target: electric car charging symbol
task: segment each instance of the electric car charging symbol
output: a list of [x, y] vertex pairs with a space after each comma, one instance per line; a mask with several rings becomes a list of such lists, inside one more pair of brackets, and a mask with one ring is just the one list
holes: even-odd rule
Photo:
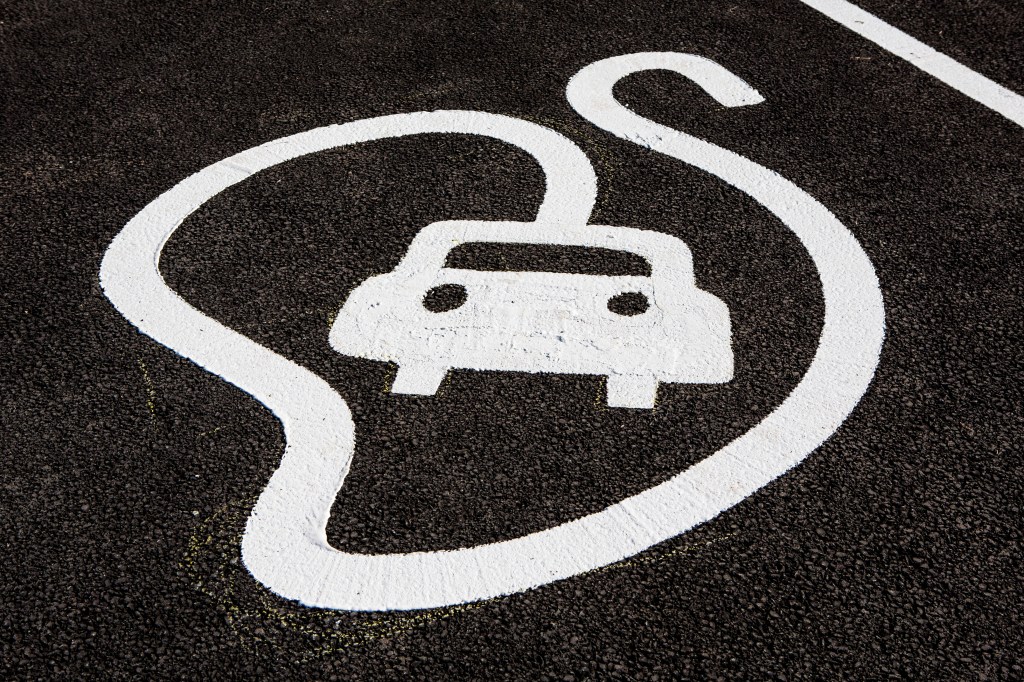
[[[339, 312], [330, 332], [331, 347], [343, 354], [396, 363], [400, 366], [391, 390], [395, 393], [434, 395], [450, 368], [606, 375], [608, 402], [611, 407], [653, 408], [659, 382], [718, 383], [730, 381], [733, 373], [729, 311], [720, 299], [695, 287], [691, 252], [683, 241], [661, 232], [609, 226], [469, 221], [451, 221], [431, 224], [417, 235], [395, 271], [369, 278], [353, 290]], [[651, 276], [616, 276], [534, 272], [485, 272], [444, 267], [446, 256], [457, 245], [475, 242], [564, 245], [622, 250], [640, 256], [650, 264]], [[616, 308], [615, 300], [630, 296], [639, 304], [626, 311]], [[448, 305], [431, 305], [431, 298], [450, 291]]]
[[[796, 466], [836, 431], [865, 394], [878, 364], [885, 328], [884, 302], [871, 262], [853, 234], [822, 204], [784, 177], [739, 154], [643, 118], [614, 99], [614, 84], [634, 73], [668, 69], [690, 79], [725, 108], [762, 103], [759, 92], [719, 64], [696, 55], [649, 52], [610, 57], [586, 66], [568, 81], [566, 97], [576, 112], [601, 129], [717, 177], [764, 206], [801, 242], [816, 267], [825, 311], [817, 350], [803, 377], [785, 400], [747, 432], [671, 478], [586, 516], [512, 538], [449, 550], [363, 554], [332, 548], [325, 529], [356, 452], [356, 427], [344, 398], [321, 377], [193, 308], [167, 285], [159, 271], [160, 251], [179, 226], [208, 200], [263, 170], [306, 155], [356, 144], [428, 133], [484, 136], [520, 148], [536, 161], [545, 175], [546, 190], [535, 223], [448, 222], [424, 228], [394, 272], [371, 277], [351, 292], [329, 334], [331, 345], [342, 352], [398, 362], [395, 391], [432, 393], [451, 367], [607, 375], [610, 404], [650, 408], [659, 382], [728, 381], [732, 374], [729, 311], [719, 299], [695, 287], [689, 250], [681, 240], [649, 230], [587, 225], [597, 194], [597, 178], [583, 150], [557, 132], [528, 121], [480, 111], [423, 111], [364, 119], [310, 130], [245, 150], [202, 169], [150, 202], [110, 243], [101, 267], [100, 285], [117, 309], [144, 333], [258, 399], [281, 419], [287, 441], [281, 462], [255, 504], [240, 543], [243, 563], [256, 579], [278, 595], [320, 608], [381, 611], [443, 607], [521, 592], [618, 562], [708, 521]], [[649, 262], [651, 277], [600, 277], [537, 272], [485, 273], [445, 267], [446, 255], [457, 243], [471, 241], [578, 245], [631, 251]], [[608, 304], [624, 296], [648, 303], [637, 315], [619, 316]]]

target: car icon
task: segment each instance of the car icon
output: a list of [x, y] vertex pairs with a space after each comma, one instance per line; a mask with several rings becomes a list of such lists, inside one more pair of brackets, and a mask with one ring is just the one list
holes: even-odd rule
[[[664, 233], [627, 227], [484, 221], [448, 221], [431, 224], [419, 232], [394, 271], [368, 278], [351, 291], [333, 323], [329, 337], [330, 345], [341, 354], [398, 364], [392, 393], [433, 395], [451, 369], [605, 375], [608, 406], [653, 409], [659, 383], [724, 383], [733, 377], [730, 314], [724, 302], [695, 285], [691, 252], [684, 241]], [[650, 276], [487, 271], [445, 267], [448, 254], [457, 246], [475, 242], [587, 247], [624, 251], [641, 257], [650, 265]]]

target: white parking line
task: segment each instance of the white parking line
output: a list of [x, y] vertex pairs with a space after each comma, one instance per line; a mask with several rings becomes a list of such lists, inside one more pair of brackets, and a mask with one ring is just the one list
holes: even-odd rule
[[985, 106], [1024, 127], [1024, 97], [1004, 87], [919, 41], [864, 10], [844, 0], [800, 0], [805, 4], [817, 10], [837, 22]]

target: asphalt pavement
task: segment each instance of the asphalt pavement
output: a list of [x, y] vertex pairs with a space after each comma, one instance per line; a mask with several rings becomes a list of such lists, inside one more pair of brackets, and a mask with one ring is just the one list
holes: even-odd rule
[[[1022, 345], [1024, 128], [796, 0], [676, 2], [364, 2], [61, 3], [10, 1], [0, 5], [3, 119], [0, 152], [3, 472], [0, 476], [0, 675], [7, 679], [843, 679], [1024, 680]], [[362, 611], [304, 606], [253, 577], [240, 553], [247, 522], [288, 442], [280, 417], [248, 394], [135, 328], [103, 292], [99, 266], [112, 240], [145, 206], [188, 176], [245, 149], [319, 127], [393, 114], [456, 109], [502, 114], [555, 131], [579, 147], [593, 165], [598, 190], [590, 223], [662, 232], [684, 242], [692, 252], [694, 285], [728, 306], [735, 372], [725, 383], [661, 383], [654, 409], [608, 407], [605, 378], [594, 374], [451, 369], [433, 396], [394, 393], [397, 363], [340, 354], [329, 343], [330, 330], [350, 293], [371, 276], [394, 272], [423, 227], [442, 220], [532, 222], [545, 198], [545, 174], [527, 151], [472, 134], [415, 135], [338, 147], [274, 165], [222, 190], [189, 215], [164, 246], [158, 268], [168, 286], [195, 309], [326, 381], [351, 410], [356, 450], [325, 529], [333, 549], [362, 556], [448, 551], [510, 541], [601, 512], [689, 470], [767, 420], [804, 379], [826, 332], [826, 295], [811, 250], [775, 213], [721, 177], [603, 129], [576, 111], [565, 95], [570, 77], [597, 60], [639, 52], [679, 52], [711, 59], [761, 93], [762, 103], [725, 108], [694, 82], [668, 70], [630, 74], [615, 87], [614, 97], [638, 116], [727, 149], [782, 176], [836, 215], [873, 265], [884, 307], [884, 341], [864, 396], [798, 465], [701, 524], [609, 564], [511, 594], [423, 609]], [[1024, 6], [1000, 0], [859, 1], [859, 6], [1016, 93], [1024, 93]], [[644, 264], [614, 251], [497, 244], [458, 252], [448, 266], [469, 269], [645, 276]]]

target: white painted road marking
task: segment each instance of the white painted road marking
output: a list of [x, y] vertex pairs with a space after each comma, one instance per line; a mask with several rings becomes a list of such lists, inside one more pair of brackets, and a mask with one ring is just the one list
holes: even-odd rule
[[[632, 228], [563, 223], [452, 221], [431, 224], [419, 232], [394, 272], [370, 277], [351, 292], [330, 331], [330, 345], [343, 354], [399, 364], [393, 392], [433, 395], [450, 368], [606, 375], [609, 406], [653, 409], [659, 382], [722, 383], [733, 378], [730, 317], [724, 302], [696, 287], [690, 250], [682, 240], [660, 232]], [[483, 272], [443, 267], [451, 248], [474, 242], [579, 246], [625, 251], [643, 257], [651, 267], [650, 277], [587, 275], [543, 272]], [[442, 312], [430, 312], [422, 303], [427, 292], [439, 286], [459, 286], [467, 294], [462, 304]], [[644, 313], [633, 316], [618, 315], [608, 308], [609, 300], [625, 293], [642, 294], [651, 305]]]
[[846, 0], [800, 0], [805, 4], [815, 9], [849, 29], [915, 66], [965, 95], [1024, 127], [1024, 97], [1004, 87], [903, 32]]
[[278, 163], [333, 147], [424, 132], [448, 132], [486, 135], [514, 144], [540, 161], [548, 187], [537, 222], [584, 224], [596, 196], [596, 180], [587, 158], [570, 141], [545, 128], [511, 118], [476, 112], [423, 112], [370, 119], [315, 130], [267, 143], [216, 163], [186, 179], [145, 207], [112, 241], [101, 267], [101, 284], [112, 303], [141, 331], [257, 398], [281, 419], [288, 442], [281, 462], [255, 506], [242, 541], [243, 560], [253, 575], [276, 593], [312, 606], [356, 610], [414, 609], [450, 605], [522, 591], [619, 561], [715, 517], [799, 463], [835, 432], [866, 391], [876, 368], [884, 333], [883, 301], [871, 263], [851, 233], [821, 204], [781, 176], [732, 152], [636, 116], [613, 99], [612, 88], [621, 77], [647, 69], [669, 69], [691, 78], [726, 107], [761, 103], [758, 92], [714, 62], [690, 55], [651, 53], [605, 59], [584, 69], [568, 84], [569, 101], [580, 114], [602, 128], [712, 173], [760, 201], [797, 235], [813, 259], [824, 289], [825, 317], [819, 347], [808, 371], [789, 397], [760, 424], [710, 457], [669, 480], [595, 514], [519, 538], [457, 550], [362, 556], [331, 549], [325, 531], [331, 507], [345, 478], [355, 446], [355, 432], [345, 401], [319, 377], [197, 311], [170, 290], [159, 274], [158, 263], [163, 244], [193, 211], [224, 189]]

